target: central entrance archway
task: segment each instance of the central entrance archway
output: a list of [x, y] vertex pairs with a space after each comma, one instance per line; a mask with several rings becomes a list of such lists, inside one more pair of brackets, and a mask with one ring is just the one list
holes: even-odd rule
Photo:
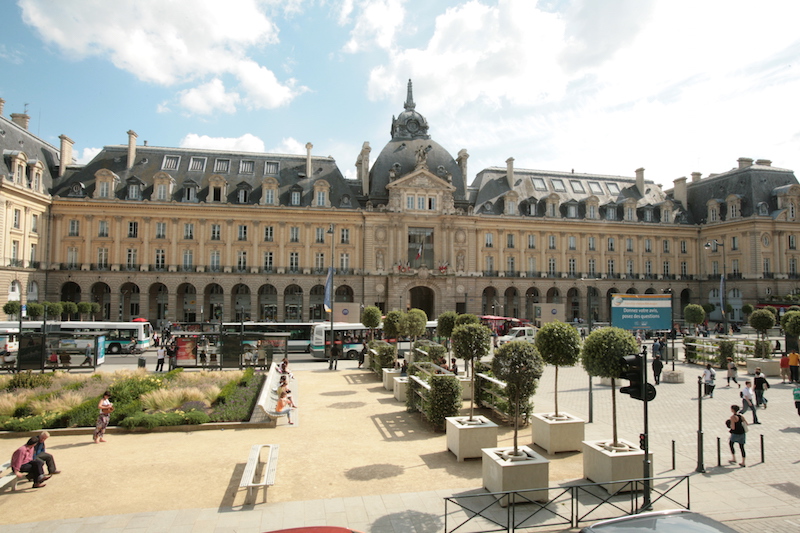
[[435, 293], [430, 287], [418, 286], [410, 289], [409, 294], [410, 308], [415, 308], [420, 309], [425, 312], [429, 320], [433, 320], [437, 317], [434, 316], [435, 302]]

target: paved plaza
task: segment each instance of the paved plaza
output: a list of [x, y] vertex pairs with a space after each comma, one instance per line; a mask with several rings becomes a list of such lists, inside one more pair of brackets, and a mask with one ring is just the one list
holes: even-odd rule
[[[64, 473], [51, 479], [45, 489], [0, 493], [0, 520], [8, 532], [254, 532], [306, 525], [339, 525], [370, 533], [413, 532], [434, 533], [444, 530], [444, 497], [477, 492], [481, 486], [480, 461], [459, 462], [446, 449], [444, 434], [432, 432], [381, 386], [379, 379], [350, 361], [339, 362], [339, 371], [328, 371], [326, 363], [293, 356], [295, 400], [301, 408], [295, 428], [280, 421], [278, 428], [199, 431], [176, 434], [110, 434], [108, 445], [87, 445], [90, 436], [54, 434], [49, 444]], [[684, 372], [684, 384], [660, 384], [657, 398], [649, 405], [650, 437], [655, 476], [691, 475], [691, 508], [716, 518], [743, 532], [775, 533], [800, 530], [800, 420], [791, 397], [792, 388], [771, 377], [768, 409], [757, 412], [762, 425], [752, 425], [747, 436], [748, 467], [729, 466], [726, 421], [731, 403], [740, 403], [737, 387], [725, 388], [724, 370], [719, 372], [714, 398], [702, 400], [705, 473], [696, 473], [698, 424], [697, 378], [702, 367], [678, 363], [675, 368]], [[281, 443], [276, 485], [269, 490], [267, 502], [248, 507], [235, 488], [251, 443]], [[589, 415], [589, 379], [579, 366], [559, 371], [559, 409], [587, 419]], [[586, 439], [602, 439], [611, 437], [611, 391], [595, 378], [593, 386], [593, 422], [586, 426]], [[617, 393], [619, 436], [635, 443], [642, 428], [642, 403]], [[549, 455], [551, 487], [582, 478], [580, 453]], [[548, 367], [534, 399], [536, 412], [553, 411], [553, 367]], [[112, 358], [102, 371], [136, 367], [136, 358]], [[21, 439], [0, 440], [8, 456]], [[511, 429], [500, 430], [500, 445], [511, 444]], [[530, 428], [521, 429], [521, 444], [531, 443]], [[717, 437], [722, 443], [722, 466], [717, 466]], [[150, 369], [154, 368], [154, 354], [147, 354]], [[675, 445], [675, 470], [672, 466], [672, 441]], [[568, 531], [561, 527], [535, 531]], [[760, 445], [762, 434], [764, 443], [764, 463]]]

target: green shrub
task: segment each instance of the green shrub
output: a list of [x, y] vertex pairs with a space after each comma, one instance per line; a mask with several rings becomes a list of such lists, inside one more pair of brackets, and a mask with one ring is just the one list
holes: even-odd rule
[[218, 401], [210, 415], [210, 420], [227, 422], [234, 421], [244, 421], [249, 419], [266, 376], [263, 373], [255, 374], [253, 369], [247, 369], [244, 374], [244, 377], [230, 393], [226, 395], [224, 401]]
[[734, 359], [735, 346], [735, 342], [730, 340], [722, 340], [719, 344], [719, 351], [717, 361], [717, 365], [721, 368], [726, 368], [727, 362], [727, 358]]
[[87, 400], [80, 405], [62, 414], [54, 421], [55, 427], [91, 427], [95, 425], [99, 412], [97, 406], [100, 398], [96, 397]]
[[443, 430], [445, 426], [445, 418], [458, 415], [462, 405], [462, 394], [460, 382], [452, 376], [440, 375], [432, 375], [429, 382], [431, 389], [422, 406], [425, 416], [434, 427], [439, 430]]
[[[130, 416], [134, 416], [142, 412], [144, 408], [141, 400], [137, 399], [134, 401], [119, 405], [115, 404], [115, 410], [111, 413], [109, 425], [118, 425], [125, 419]], [[95, 416], [100, 412], [96, 411]], [[97, 404], [95, 402], [95, 410]]]
[[203, 411], [195, 410], [187, 411], [184, 416], [186, 424], [194, 425], [207, 423], [211, 421], [210, 416]]
[[395, 363], [397, 352], [396, 346], [382, 341], [374, 341], [370, 343], [370, 348], [377, 352], [377, 356], [373, 356], [371, 360], [372, 369], [379, 375], [382, 375], [382, 368], [393, 368]]
[[7, 389], [10, 393], [15, 389], [33, 389], [41, 387], [49, 387], [52, 383], [53, 377], [53, 373], [34, 373], [30, 370], [14, 374], [9, 381]]
[[406, 398], [406, 411], [410, 413], [416, 413], [422, 411], [422, 400], [420, 392], [423, 386], [411, 377], [420, 373], [419, 369], [415, 365], [411, 365], [408, 370], [408, 384]]
[[771, 345], [770, 341], [764, 340], [755, 340], [754, 358], [769, 359], [771, 356]]
[[697, 356], [697, 337], [684, 337], [683, 341], [684, 343], [685, 358], [687, 363], [692, 363], [696, 360]]
[[160, 377], [150, 376], [145, 375], [141, 376], [137, 375], [120, 381], [112, 385], [109, 389], [111, 393], [111, 399], [114, 403], [116, 409], [125, 404], [138, 400], [144, 394], [162, 387], [162, 381]]
[[34, 416], [22, 418], [13, 418], [7, 421], [4, 427], [4, 430], [16, 432], [26, 432], [44, 429], [45, 425], [45, 420], [43, 415], [37, 415], [39, 416]]

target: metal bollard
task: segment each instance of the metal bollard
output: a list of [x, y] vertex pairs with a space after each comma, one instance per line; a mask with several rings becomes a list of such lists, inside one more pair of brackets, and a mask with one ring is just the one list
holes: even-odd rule
[[720, 467], [722, 466], [721, 459], [721, 438], [717, 436], [717, 459], [718, 463], [717, 466]]
[[764, 463], [765, 461], [765, 457], [764, 440], [764, 436], [762, 433], [760, 436], [761, 456], [761, 462]]
[[671, 444], [672, 467], [671, 470], [675, 470], [676, 468], [676, 441], [672, 439]]

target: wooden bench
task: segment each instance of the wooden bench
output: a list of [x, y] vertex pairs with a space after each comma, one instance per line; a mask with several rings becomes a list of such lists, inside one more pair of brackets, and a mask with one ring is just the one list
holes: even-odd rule
[[16, 491], [18, 483], [29, 482], [26, 474], [21, 477], [19, 476], [11, 470], [11, 463], [9, 462], [0, 465], [0, 472], [5, 473], [0, 479], [0, 488], [4, 488], [9, 485], [11, 485], [12, 491]]
[[[240, 483], [239, 488], [246, 488], [247, 492], [245, 500], [245, 505], [250, 505], [255, 503], [255, 496], [259, 487], [264, 487], [264, 503], [267, 499], [267, 491], [268, 487], [274, 485], [275, 481], [279, 448], [278, 444], [258, 444], [252, 446]], [[264, 447], [269, 448], [269, 452], [266, 461], [261, 462], [261, 453]], [[259, 465], [263, 465], [260, 471], [259, 470]]]

